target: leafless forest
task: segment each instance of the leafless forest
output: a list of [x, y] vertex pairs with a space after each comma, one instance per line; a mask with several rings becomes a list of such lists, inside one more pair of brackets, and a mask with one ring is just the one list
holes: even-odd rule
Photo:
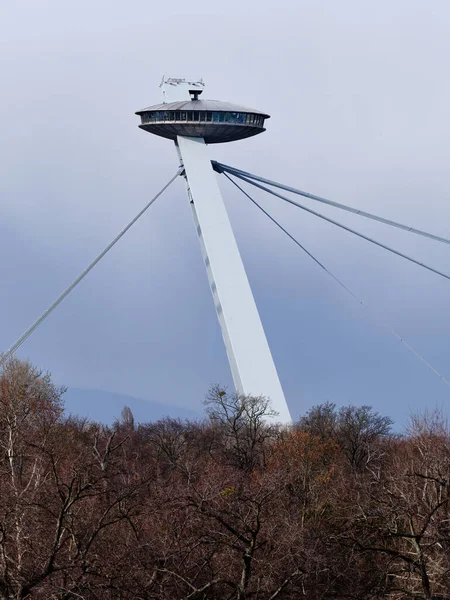
[[5, 365], [0, 376], [0, 599], [171, 600], [291, 600], [450, 599], [450, 436], [444, 419], [434, 412], [412, 418], [407, 434], [393, 435], [391, 420], [365, 406], [337, 408], [329, 403], [312, 408], [292, 429], [266, 425], [270, 407], [264, 398], [237, 398], [213, 387], [205, 403], [205, 419], [201, 422], [169, 420], [137, 425], [127, 407], [112, 428], [63, 416], [63, 390], [29, 364], [14, 360]]

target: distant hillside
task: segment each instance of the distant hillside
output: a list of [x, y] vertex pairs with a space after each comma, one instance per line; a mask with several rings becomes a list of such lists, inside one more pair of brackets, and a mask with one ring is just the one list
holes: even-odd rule
[[195, 419], [203, 417], [200, 413], [195, 411], [168, 404], [164, 404], [102, 390], [69, 388], [64, 397], [66, 414], [73, 414], [106, 424], [111, 424], [115, 419], [120, 417], [123, 407], [127, 406], [132, 410], [136, 423], [155, 421], [165, 417]]

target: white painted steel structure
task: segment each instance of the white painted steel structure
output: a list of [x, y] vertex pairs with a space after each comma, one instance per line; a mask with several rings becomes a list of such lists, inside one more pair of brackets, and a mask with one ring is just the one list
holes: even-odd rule
[[[187, 137], [179, 135], [176, 142], [186, 181], [195, 223], [219, 322], [236, 390], [240, 394], [269, 397], [272, 403], [272, 407], [278, 414], [275, 420], [290, 424], [291, 418], [283, 391], [260, 318], [219, 187], [216, 174], [212, 167], [206, 143], [202, 137]], [[170, 80], [170, 99], [175, 98], [189, 100], [193, 84], [182, 80]]]
[[291, 420], [288, 408], [254, 299], [218, 184], [216, 175], [212, 168], [207, 147], [202, 138], [178, 137], [178, 146], [185, 172], [193, 214], [217, 314], [221, 328], [233, 378], [237, 392], [242, 394], [263, 395], [271, 399], [273, 409], [279, 413], [277, 420], [288, 424]]

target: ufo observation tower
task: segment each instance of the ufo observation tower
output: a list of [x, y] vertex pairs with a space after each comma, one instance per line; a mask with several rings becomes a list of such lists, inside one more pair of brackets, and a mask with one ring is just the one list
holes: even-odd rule
[[161, 84], [164, 102], [135, 112], [141, 119], [140, 129], [175, 142], [186, 183], [190, 203], [212, 294], [237, 394], [270, 397], [272, 407], [278, 414], [277, 420], [284, 423], [291, 423], [291, 417], [233, 232], [208, 151], [207, 145], [241, 140], [265, 132], [264, 124], [269, 115], [260, 111], [221, 101], [200, 99], [204, 86], [202, 81], [191, 82], [184, 79], [163, 79]]

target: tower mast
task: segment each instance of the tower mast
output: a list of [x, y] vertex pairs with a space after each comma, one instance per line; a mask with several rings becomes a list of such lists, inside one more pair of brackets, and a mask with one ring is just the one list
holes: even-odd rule
[[183, 80], [168, 80], [162, 84], [165, 100], [179, 100], [165, 103], [138, 112], [142, 120], [141, 128], [175, 141], [184, 171], [196, 229], [237, 394], [269, 397], [273, 408], [278, 414], [277, 420], [286, 423], [291, 423], [291, 417], [266, 337], [219, 187], [216, 175], [211, 165], [207, 144], [233, 140], [251, 136], [264, 131], [263, 124], [268, 115], [226, 103], [197, 99], [203, 88], [203, 82], [190, 83]]

